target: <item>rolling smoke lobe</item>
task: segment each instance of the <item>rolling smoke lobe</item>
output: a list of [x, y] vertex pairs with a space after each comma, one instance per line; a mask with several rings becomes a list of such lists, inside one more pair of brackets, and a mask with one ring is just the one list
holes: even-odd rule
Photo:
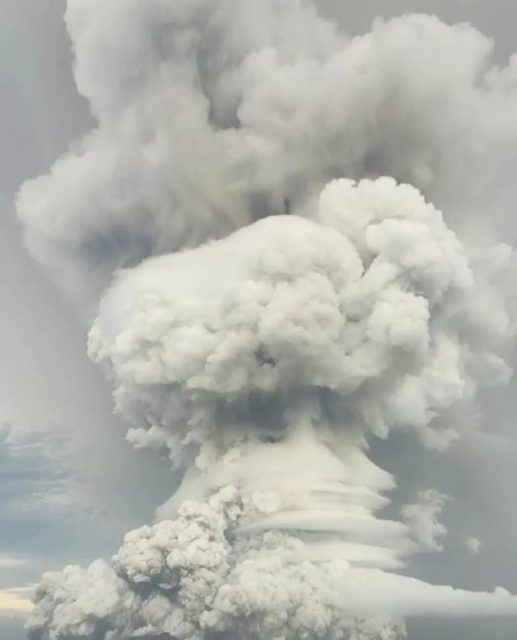
[[[177, 490], [157, 512], [157, 523], [130, 532], [110, 564], [98, 559], [86, 569], [71, 566], [42, 578], [28, 629], [33, 640], [172, 638], [195, 640], [281, 638], [285, 640], [398, 640], [405, 637], [405, 616], [517, 615], [517, 599], [501, 588], [489, 595], [436, 586], [397, 573], [414, 553], [439, 550], [446, 530], [437, 520], [447, 497], [426, 490], [393, 521], [381, 516], [396, 479], [368, 459], [368, 439], [404, 430], [410, 442], [442, 451], [475, 425], [467, 419], [481, 387], [507, 384], [512, 372], [505, 359], [515, 333], [514, 302], [508, 291], [515, 258], [509, 246], [473, 241], [487, 223], [482, 204], [498, 181], [493, 169], [513, 161], [513, 68], [489, 68], [490, 42], [468, 25], [448, 26], [429, 16], [409, 16], [376, 25], [371, 33], [352, 40], [319, 15], [313, 3], [296, 1], [166, 0], [69, 0], [66, 19], [75, 50], [77, 87], [87, 97], [100, 125], [46, 175], [23, 185], [17, 202], [30, 250], [80, 304], [87, 315], [96, 317], [89, 335], [89, 352], [112, 383], [115, 408], [129, 423], [128, 439], [137, 447], [165, 448], [184, 479]], [[489, 237], [497, 238], [503, 228], [495, 214]], [[451, 215], [450, 227], [432, 200]]]

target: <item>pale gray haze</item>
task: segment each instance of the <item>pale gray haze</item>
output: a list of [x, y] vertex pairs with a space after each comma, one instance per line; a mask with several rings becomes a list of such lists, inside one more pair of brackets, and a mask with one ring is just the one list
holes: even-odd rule
[[22, 640], [515, 640], [517, 633], [517, 435], [514, 417], [517, 311], [517, 180], [517, 47], [515, 2], [505, 0], [1, 0], [0, 284], [3, 302], [0, 327], [0, 639]]

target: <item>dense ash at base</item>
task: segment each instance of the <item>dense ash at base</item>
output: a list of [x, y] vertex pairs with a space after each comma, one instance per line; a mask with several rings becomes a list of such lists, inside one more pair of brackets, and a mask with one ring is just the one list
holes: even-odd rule
[[[407, 632], [404, 624], [391, 621], [372, 619], [366, 620], [358, 620], [354, 622], [354, 627], [350, 632], [343, 640], [407, 640]], [[154, 635], [138, 636], [138, 640], [178, 640], [174, 637], [167, 634]], [[213, 640], [241, 640], [240, 637], [229, 634], [223, 634]]]
[[178, 640], [260, 640], [265, 637], [292, 640], [395, 640], [405, 638], [404, 625], [374, 618], [354, 619], [346, 615], [346, 598], [342, 602], [335, 584], [331, 583], [326, 567], [305, 561], [303, 545], [296, 538], [277, 532], [269, 532], [239, 545], [231, 542], [231, 532], [244, 512], [242, 501], [234, 488], [227, 487], [205, 503], [186, 502], [182, 505], [177, 520], [161, 522], [152, 527], [143, 527], [127, 534], [124, 543], [110, 564], [97, 560], [86, 569], [67, 567], [63, 572], [45, 574], [36, 592], [36, 607], [27, 626], [30, 640], [67, 640], [72, 637], [87, 640], [127, 640], [131, 638], [174, 638]]

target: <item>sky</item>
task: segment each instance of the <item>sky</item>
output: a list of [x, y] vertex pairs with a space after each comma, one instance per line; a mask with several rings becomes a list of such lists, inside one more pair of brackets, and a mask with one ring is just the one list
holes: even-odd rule
[[[74, 87], [70, 46], [63, 22], [64, 0], [0, 0], [0, 93], [3, 116], [0, 121], [0, 277], [3, 307], [0, 319], [0, 603], [0, 637], [12, 640], [25, 637], [21, 630], [31, 588], [43, 571], [111, 555], [125, 531], [151, 519], [155, 507], [168, 497], [176, 482], [160, 454], [134, 453], [124, 439], [124, 426], [112, 415], [110, 390], [85, 354], [85, 326], [74, 307], [34, 263], [22, 243], [21, 232], [13, 210], [13, 199], [21, 182], [44, 171], [75, 140], [92, 126], [93, 119]], [[447, 523], [453, 534], [445, 554], [417, 561], [413, 570], [434, 582], [457, 580], [457, 586], [485, 589], [501, 583], [517, 592], [517, 560], [504, 530], [508, 526], [517, 532], [517, 514], [511, 484], [479, 482], [479, 475], [488, 476], [493, 472], [481, 453], [487, 448], [493, 448], [504, 470], [515, 468], [517, 449], [499, 444], [495, 438], [472, 444], [469, 452], [453, 450], [445, 463], [423, 451], [408, 464], [402, 464], [404, 443], [396, 439], [373, 446], [373, 455], [383, 459], [384, 466], [402, 468], [405, 477], [425, 486], [427, 475], [443, 464], [440, 490], [453, 488], [463, 507], [446, 506]], [[376, 16], [392, 17], [410, 10], [435, 13], [448, 22], [467, 21], [495, 39], [497, 59], [504, 60], [517, 46], [514, 34], [515, 4], [510, 0], [341, 0], [318, 0], [321, 10], [339, 20], [351, 34], [366, 31]], [[443, 638], [486, 640], [489, 634], [501, 640], [513, 638], [517, 630], [515, 623], [490, 620], [473, 624], [467, 621], [441, 622], [424, 620], [409, 626], [412, 640]], [[463, 544], [470, 535], [492, 542], [489, 549], [473, 558]], [[502, 421], [509, 420], [504, 405], [494, 414]], [[457, 472], [449, 478], [452, 459]]]

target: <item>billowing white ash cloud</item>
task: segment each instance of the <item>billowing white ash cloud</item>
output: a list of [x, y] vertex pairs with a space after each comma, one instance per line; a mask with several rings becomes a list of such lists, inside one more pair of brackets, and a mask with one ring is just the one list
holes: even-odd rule
[[[380, 518], [377, 511], [387, 503], [382, 494], [394, 486], [392, 478], [368, 460], [365, 451], [368, 434], [386, 437], [391, 429], [413, 430], [426, 445], [443, 447], [457, 435], [445, 417], [459, 403], [466, 403], [481, 383], [507, 380], [508, 370], [500, 354], [510, 336], [504, 302], [499, 298], [500, 325], [475, 312], [480, 299], [498, 299], [494, 283], [477, 278], [460, 242], [445, 225], [441, 214], [412, 187], [385, 178], [372, 181], [335, 180], [325, 188], [312, 218], [272, 216], [199, 248], [148, 260], [120, 274], [101, 300], [99, 316], [90, 333], [90, 355], [104, 366], [113, 383], [116, 408], [133, 424], [129, 438], [139, 446], [167, 446], [175, 463], [187, 471], [178, 493], [161, 510], [162, 523], [131, 532], [110, 566], [97, 561], [86, 570], [71, 568], [42, 580], [31, 626], [33, 638], [126, 638], [145, 633], [180, 638], [264, 638], [382, 638], [383, 627], [396, 639], [404, 636], [403, 627], [386, 621], [412, 615], [517, 615], [517, 599], [503, 590], [483, 595], [439, 587], [388, 572], [401, 567], [405, 557], [418, 551], [440, 549], [436, 539], [445, 533], [436, 519], [445, 497], [431, 493], [422, 494], [418, 503], [404, 508], [401, 523]], [[372, 631], [360, 631], [364, 618]]]
[[[312, 219], [289, 216], [272, 216], [244, 228], [222, 240], [191, 250], [147, 260], [135, 269], [120, 273], [100, 303], [100, 314], [89, 336], [92, 359], [104, 364], [114, 384], [117, 408], [135, 425], [130, 437], [138, 444], [167, 443], [174, 456], [191, 446], [215, 442], [225, 450], [229, 444], [265, 433], [275, 439], [283, 438], [301, 415], [309, 414], [310, 421], [350, 433], [350, 423], [384, 438], [391, 428], [414, 430], [428, 445], [442, 447], [458, 435], [441, 417], [446, 410], [474, 395], [479, 383], [506, 381], [510, 372], [501, 355], [511, 335], [508, 311], [490, 281], [477, 279], [456, 236], [446, 228], [441, 214], [413, 188], [385, 178], [374, 181], [333, 181], [324, 190]], [[498, 319], [484, 313], [483, 300], [498, 300]]]
[[[479, 389], [510, 380], [509, 354], [515, 330], [515, 305], [509, 294], [515, 254], [508, 246], [497, 244], [509, 190], [500, 190], [489, 235], [479, 242], [479, 232], [488, 228], [481, 210], [515, 159], [514, 70], [489, 68], [490, 42], [469, 26], [450, 27], [429, 16], [407, 16], [375, 27], [371, 33], [352, 40], [319, 15], [312, 3], [299, 1], [165, 0], [68, 0], [67, 21], [77, 58], [76, 79], [100, 125], [44, 176], [23, 185], [17, 203], [30, 250], [95, 319], [88, 349], [113, 384], [115, 408], [129, 421], [128, 439], [136, 446], [164, 448], [184, 475], [181, 486], [157, 512], [157, 524], [131, 532], [111, 563], [96, 561], [86, 570], [74, 566], [42, 578], [29, 628], [33, 640], [110, 640], [142, 637], [199, 640], [282, 638], [286, 640], [398, 640], [406, 636], [401, 619], [412, 615], [517, 615], [517, 599], [501, 588], [490, 595], [432, 585], [398, 574], [413, 553], [440, 550], [446, 530], [437, 520], [447, 497], [425, 490], [393, 520], [381, 516], [397, 480], [368, 459], [368, 440], [406, 431], [408, 445], [444, 449], [476, 425], [472, 418]], [[431, 201], [450, 213], [450, 226]]]
[[490, 66], [491, 41], [467, 25], [449, 26], [430, 16], [408, 16], [376, 25], [371, 33], [351, 39], [319, 15], [311, 2], [296, 0], [216, 0], [130, 0], [68, 0], [66, 18], [76, 57], [77, 88], [88, 100], [99, 126], [73, 147], [70, 153], [56, 162], [49, 174], [24, 184], [17, 204], [31, 251], [83, 306], [91, 307], [117, 267], [132, 266], [149, 255], [169, 252], [221, 236], [268, 214], [303, 211], [309, 194], [318, 194], [328, 179], [391, 176], [414, 185], [452, 216], [456, 227], [465, 222], [472, 232], [486, 222], [489, 206], [492, 228], [502, 227], [502, 217], [510, 208], [517, 125], [514, 63], [505, 70]]

